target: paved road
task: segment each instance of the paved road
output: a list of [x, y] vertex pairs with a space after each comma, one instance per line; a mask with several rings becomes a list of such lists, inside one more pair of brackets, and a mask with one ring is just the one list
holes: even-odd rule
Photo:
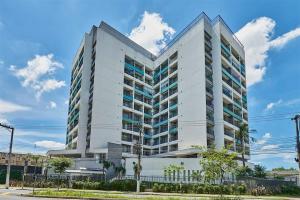
[[47, 198], [29, 197], [21, 196], [21, 194], [27, 194], [32, 192], [33, 191], [26, 189], [28, 190], [14, 189], [0, 189], [0, 200], [36, 200], [40, 199], [45, 200], [62, 200], [64, 199], [51, 198]]

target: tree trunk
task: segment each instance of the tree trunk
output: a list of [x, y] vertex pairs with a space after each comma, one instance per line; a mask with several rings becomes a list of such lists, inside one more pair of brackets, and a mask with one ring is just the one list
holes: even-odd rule
[[245, 152], [245, 147], [244, 138], [243, 136], [242, 145], [242, 159], [244, 169], [245, 167], [245, 160], [244, 156]]

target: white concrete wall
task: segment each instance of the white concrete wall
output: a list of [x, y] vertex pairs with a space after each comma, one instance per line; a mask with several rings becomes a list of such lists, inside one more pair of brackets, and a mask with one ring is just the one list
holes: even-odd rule
[[[202, 20], [188, 32], [170, 48], [159, 57], [155, 62], [155, 66], [157, 66], [165, 60], [175, 52], [178, 51], [178, 144], [179, 150], [189, 148], [193, 145], [207, 146], [206, 135], [206, 101], [205, 82], [204, 37], [204, 20]], [[195, 123], [200, 125], [190, 125]]]
[[[142, 168], [141, 175], [142, 176], [164, 176], [164, 169], [170, 165], [172, 164], [175, 165], [179, 165], [180, 165], [180, 167], [182, 162], [184, 164], [182, 165], [185, 169], [186, 170], [200, 170], [199, 158], [142, 158], [141, 163]], [[134, 175], [133, 166], [133, 162], [137, 162], [137, 158], [126, 158], [125, 165], [126, 171], [126, 175]]]
[[117, 143], [121, 143], [122, 119], [123, 92], [124, 66], [125, 55], [127, 55], [134, 59], [135, 59], [148, 66], [152, 66], [153, 62], [138, 52], [129, 47], [111, 35], [99, 28], [98, 29], [96, 51], [96, 64], [95, 68], [94, 91], [92, 117], [92, 128], [91, 135], [90, 152], [93, 152], [93, 149], [107, 148], [107, 142]]

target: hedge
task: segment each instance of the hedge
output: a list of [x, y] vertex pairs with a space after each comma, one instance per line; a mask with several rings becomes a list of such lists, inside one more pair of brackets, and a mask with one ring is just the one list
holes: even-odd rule
[[187, 193], [208, 194], [245, 194], [246, 192], [246, 186], [244, 185], [233, 185], [235, 184], [229, 185], [219, 185], [199, 184], [185, 184], [179, 185], [181, 184], [165, 183], [155, 183], [152, 188], [153, 192], [165, 192], [170, 193], [174, 192], [181, 193]]
[[[76, 181], [72, 183], [72, 188], [75, 189], [81, 189], [100, 190], [107, 190], [126, 191], [136, 191], [136, 181], [134, 180], [117, 180], [110, 182], [98, 181], [100, 182], [81, 181]], [[141, 191], [144, 191], [145, 188], [144, 185], [141, 185]]]

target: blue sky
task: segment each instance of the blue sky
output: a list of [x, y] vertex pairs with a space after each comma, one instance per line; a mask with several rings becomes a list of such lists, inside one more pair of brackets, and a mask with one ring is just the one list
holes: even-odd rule
[[[170, 37], [174, 37], [180, 31], [199, 14], [203, 11], [212, 18], [219, 14], [245, 45], [248, 82], [248, 92], [250, 127], [258, 131], [252, 135], [258, 140], [253, 146], [252, 162], [264, 164], [268, 168], [282, 166], [288, 167], [297, 165], [293, 160], [295, 155], [289, 152], [294, 151], [295, 124], [289, 118], [294, 114], [300, 111], [300, 94], [299, 83], [300, 67], [299, 63], [300, 47], [300, 1], [251, 1], [216, 1], [212, 0], [194, 1], [146, 1], [131, 0], [113, 1], [47, 0], [41, 1], [1, 0], [0, 8], [0, 120], [17, 126], [14, 150], [20, 152], [34, 152], [41, 153], [50, 148], [60, 148], [65, 141], [65, 136], [67, 112], [67, 103], [72, 59], [84, 33], [89, 31], [92, 25], [98, 25], [103, 20], [149, 49], [154, 51]], [[8, 135], [5, 129], [0, 129], [0, 150], [7, 150], [8, 144]], [[163, 37], [152, 37], [154, 30]], [[145, 28], [144, 33], [140, 28]]]

